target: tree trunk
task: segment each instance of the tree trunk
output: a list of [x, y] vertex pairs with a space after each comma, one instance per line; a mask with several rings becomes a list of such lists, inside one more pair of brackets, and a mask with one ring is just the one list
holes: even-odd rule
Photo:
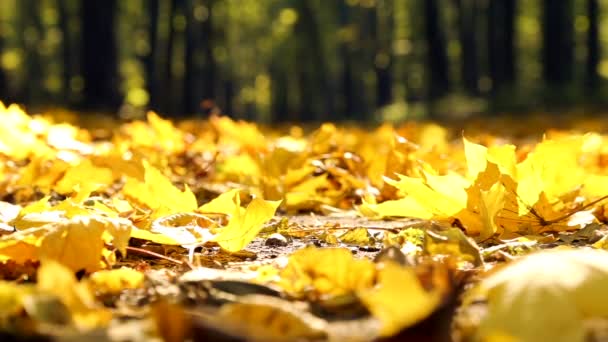
[[391, 103], [393, 95], [392, 92], [392, 64], [393, 60], [392, 51], [393, 32], [394, 30], [392, 17], [392, 6], [389, 5], [387, 0], [383, 0], [376, 5], [372, 22], [376, 27], [374, 41], [376, 42], [374, 66], [376, 77], [376, 107], [382, 107]]
[[478, 95], [479, 91], [478, 85], [479, 73], [478, 65], [477, 34], [478, 29], [476, 24], [478, 15], [479, 7], [478, 0], [455, 0], [458, 11], [458, 27], [459, 39], [462, 51], [461, 56], [461, 67], [462, 81], [466, 92], [472, 95]]
[[201, 32], [202, 38], [201, 43], [202, 53], [204, 57], [204, 63], [202, 69], [202, 100], [210, 103], [215, 102], [216, 94], [215, 87], [216, 89], [216, 62], [213, 53], [214, 34], [213, 33], [213, 23], [212, 19], [214, 0], [207, 0], [203, 3], [207, 7], [208, 14], [207, 18], [202, 22]]
[[591, 90], [595, 90], [599, 83], [598, 66], [600, 58], [599, 29], [599, 5], [597, 0], [587, 0], [587, 13], [589, 21], [589, 26], [587, 34], [587, 54], [586, 59], [585, 82], [586, 87]]
[[[25, 79], [25, 83], [22, 85], [18, 96], [19, 100], [26, 104], [39, 104], [44, 101], [46, 93], [43, 87], [43, 72], [38, 45], [41, 39], [42, 29], [40, 19], [39, 7], [31, 0], [23, 0], [18, 3], [19, 18], [18, 31], [21, 36], [21, 41], [24, 51]], [[26, 29], [31, 29], [32, 34], [25, 36]]]
[[[285, 69], [281, 62], [274, 57], [270, 67], [270, 71], [272, 90], [272, 97], [271, 112], [272, 120], [276, 122], [285, 122], [289, 120], [289, 108], [288, 85], [288, 81]], [[285, 56], [281, 56], [277, 58], [282, 58]]]
[[67, 0], [58, 0], [59, 26], [62, 33], [62, 56], [63, 60], [62, 73], [62, 95], [64, 103], [68, 103], [72, 101], [71, 90], [71, 81], [73, 73], [73, 63], [74, 57], [71, 50], [71, 37], [68, 23], [70, 18], [67, 6]]
[[[361, 109], [357, 102], [361, 98], [355, 94], [357, 93], [355, 86], [353, 74], [354, 72], [354, 66], [352, 52], [352, 41], [346, 39], [348, 38], [344, 36], [339, 45], [339, 54], [341, 61], [340, 87], [341, 105], [337, 113], [342, 117], [351, 117], [357, 109]], [[344, 1], [339, 1], [339, 6], [338, 10], [339, 22], [341, 29], [348, 30], [350, 25], [352, 25], [352, 15], [350, 6]]]
[[163, 78], [161, 84], [163, 95], [159, 98], [162, 98], [161, 105], [161, 111], [166, 115], [174, 115], [174, 98], [175, 94], [173, 90], [174, 80], [172, 69], [174, 51], [174, 43], [176, 35], [174, 21], [175, 12], [178, 4], [178, 0], [169, 0], [169, 8], [167, 12], [168, 17], [167, 18], [169, 27], [165, 49], [165, 58], [163, 66]]
[[229, 77], [223, 82], [224, 94], [224, 108], [222, 108], [222, 113], [235, 117], [235, 115], [233, 111], [233, 102], [234, 98], [235, 88], [233, 80]]
[[82, 40], [82, 73], [84, 80], [84, 106], [91, 109], [116, 111], [121, 101], [118, 89], [117, 55], [115, 33], [116, 0], [93, 1], [87, 0], [81, 0]]
[[[8, 86], [8, 80], [5, 72], [1, 65], [0, 66], [0, 101], [2, 102], [6, 101], [9, 102], [12, 100], [10, 94], [10, 92]], [[0, 35], [0, 51], [3, 51], [4, 47], [4, 39], [3, 35]], [[3, 104], [8, 105], [8, 102]]]
[[300, 120], [305, 121], [313, 121], [323, 119], [325, 115], [333, 113], [333, 100], [331, 95], [328, 77], [328, 68], [324, 56], [324, 50], [322, 42], [323, 37], [319, 29], [319, 24], [311, 4], [307, 1], [297, 1], [296, 8], [299, 14], [297, 22], [295, 26], [295, 32], [299, 32], [300, 36], [298, 41], [297, 54], [299, 69], [300, 101], [301, 113]]
[[198, 44], [199, 38], [198, 33], [198, 27], [193, 14], [194, 8], [192, 0], [185, 0], [181, 2], [186, 20], [185, 43], [185, 53], [184, 58], [185, 72], [183, 82], [183, 107], [181, 112], [186, 115], [191, 115], [197, 112], [197, 104], [200, 92], [198, 86], [201, 75], [199, 66], [195, 59], [198, 49]]
[[150, 0], [146, 1], [148, 17], [148, 30], [149, 50], [147, 55], [143, 59], [145, 70], [146, 87], [149, 97], [148, 108], [155, 111], [159, 111], [159, 88], [157, 64], [158, 52], [158, 31], [159, 9], [159, 0]]
[[423, 0], [425, 38], [427, 43], [427, 56], [426, 60], [427, 66], [427, 71], [429, 74], [429, 90], [428, 95], [430, 100], [436, 99], [448, 93], [449, 87], [448, 62], [446, 50], [446, 41], [442, 30], [439, 23], [441, 16], [438, 6], [438, 0]]
[[492, 81], [492, 92], [496, 94], [506, 87], [511, 87], [515, 80], [515, 45], [514, 40], [516, 0], [502, 0], [500, 1], [490, 1], [487, 17], [488, 19], [488, 44], [489, 74]]
[[548, 86], [563, 86], [572, 82], [574, 75], [574, 41], [573, 18], [573, 0], [543, 0], [543, 47], [542, 51], [543, 69], [543, 77]]

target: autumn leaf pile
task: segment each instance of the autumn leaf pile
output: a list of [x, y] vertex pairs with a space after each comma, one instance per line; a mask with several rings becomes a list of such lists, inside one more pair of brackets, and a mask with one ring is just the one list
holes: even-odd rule
[[[377, 242], [412, 257], [429, 256], [434, 264], [430, 279], [422, 280], [420, 269], [393, 261], [378, 263], [355, 257], [345, 248], [306, 248], [293, 253], [286, 264], [259, 268], [256, 281], [278, 287], [292, 299], [315, 301], [352, 295], [380, 322], [379, 336], [390, 336], [425, 319], [445, 302], [454, 273], [467, 269], [482, 272], [496, 264], [550, 244], [567, 245], [584, 238], [596, 249], [604, 249], [605, 198], [608, 194], [608, 137], [595, 133], [548, 131], [541, 141], [514, 144], [498, 136], [453, 132], [436, 124], [410, 123], [395, 127], [387, 124], [368, 129], [324, 124], [309, 132], [298, 126], [274, 130], [221, 116], [175, 123], [148, 112], [148, 118], [103, 128], [86, 129], [43, 115], [31, 116], [15, 105], [0, 105], [0, 256], [6, 281], [0, 282], [0, 327], [15, 329], [12, 318], [25, 315], [43, 323], [48, 321], [37, 304], [49, 295], [64, 304], [66, 320], [81, 331], [107, 325], [112, 318], [111, 310], [100, 303], [94, 293], [114, 293], [143, 286], [144, 273], [131, 268], [116, 268], [136, 242], [184, 247], [184, 261], [194, 262], [198, 247], [218, 246], [228, 253], [240, 252], [267, 229], [276, 231], [277, 215], [288, 218], [297, 214], [375, 219], [417, 218], [420, 226], [384, 231]], [[597, 270], [565, 285], [545, 283], [531, 287], [541, 292], [554, 285], [563, 290], [562, 297], [575, 296], [560, 307], [552, 296], [533, 304], [554, 303], [553, 313], [572, 305], [581, 307], [567, 336], [577, 341], [584, 337], [579, 322], [586, 315], [608, 317], [608, 308], [590, 305], [578, 285], [597, 291], [606, 280], [605, 252], [594, 251], [589, 262], [579, 249], [566, 252], [545, 252], [517, 260], [512, 266], [530, 270], [531, 279], [540, 266], [525, 266], [527, 258], [540, 257], [548, 263], [564, 258], [563, 264], [581, 263]], [[514, 275], [492, 274], [484, 278], [475, 293], [485, 296], [489, 309], [488, 318], [480, 324], [476, 339], [516, 337], [525, 340], [549, 337], [520, 329], [518, 323], [501, 324], [518, 314], [517, 308], [527, 305], [503, 294], [529, 294], [527, 288], [516, 285], [530, 282], [517, 271]], [[352, 230], [317, 229], [326, 243], [371, 243], [373, 229], [359, 228]], [[36, 283], [31, 282], [32, 272], [8, 276], [8, 267], [36, 267]], [[230, 307], [223, 319], [229, 320], [243, 307]], [[308, 234], [283, 228], [281, 232], [295, 238]], [[80, 281], [73, 275], [79, 271], [87, 276]], [[526, 322], [534, 322], [541, 313], [537, 313]], [[548, 279], [557, 276], [546, 270]], [[581, 272], [574, 265], [570, 272]]]

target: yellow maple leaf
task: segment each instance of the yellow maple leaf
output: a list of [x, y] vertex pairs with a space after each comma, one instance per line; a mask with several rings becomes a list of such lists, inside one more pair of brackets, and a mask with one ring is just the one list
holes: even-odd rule
[[70, 167], [59, 181], [54, 187], [54, 190], [61, 194], [67, 194], [73, 192], [78, 192], [83, 190], [94, 191], [102, 187], [107, 186], [113, 183], [114, 179], [112, 172], [110, 169], [98, 167], [92, 164], [90, 160], [84, 159], [80, 164]]
[[574, 212], [564, 213], [565, 206], [563, 202], [559, 200], [552, 202], [549, 201], [545, 192], [541, 190], [537, 197], [536, 202], [532, 205], [525, 202], [515, 189], [519, 189], [519, 186], [513, 180], [508, 177], [503, 177], [501, 181], [505, 188], [505, 196], [504, 207], [495, 218], [495, 222], [499, 227], [503, 229], [503, 234], [528, 235], [541, 233], [549, 231], [561, 231], [574, 230], [594, 221], [594, 217], [585, 211]]
[[104, 247], [104, 242], [102, 238], [103, 233], [107, 231], [113, 236], [117, 248], [124, 253], [127, 245], [130, 234], [130, 225], [116, 219], [112, 219], [88, 215], [90, 216], [77, 216], [68, 220], [64, 220], [49, 224], [45, 227], [48, 231], [40, 243], [39, 252], [40, 259], [49, 259], [57, 261], [74, 271], [78, 271], [83, 269], [89, 272], [100, 269], [101, 263], [102, 250]]
[[258, 151], [265, 149], [267, 143], [264, 134], [261, 133], [255, 124], [243, 121], [234, 121], [227, 116], [212, 116], [209, 120], [210, 124], [218, 131], [219, 135], [218, 145], [234, 146], [243, 147], [244, 149]]
[[44, 155], [49, 156], [53, 155], [53, 151], [40, 137], [38, 133], [31, 129], [31, 125], [34, 120], [17, 105], [13, 104], [7, 108], [3, 105], [0, 105], [0, 118], [3, 124], [0, 127], [0, 153], [1, 153], [17, 160], [22, 160], [32, 155], [40, 156]]
[[387, 201], [376, 204], [372, 198], [371, 202], [364, 200], [362, 205], [358, 209], [363, 215], [371, 217], [414, 217], [424, 219], [436, 218], [441, 219], [452, 217], [467, 207], [467, 187], [471, 183], [461, 176], [453, 173], [441, 176], [434, 175], [426, 171], [422, 171], [424, 178], [411, 177], [397, 174], [398, 180], [385, 178], [385, 182], [395, 187], [405, 194], [404, 198]]
[[97, 292], [100, 292], [106, 294], [117, 294], [126, 289], [132, 289], [140, 287], [143, 285], [144, 277], [143, 273], [127, 267], [123, 267], [119, 269], [97, 271], [90, 275], [89, 281]]
[[477, 174], [477, 178], [474, 183], [466, 190], [467, 194], [467, 207], [460, 212], [454, 215], [462, 224], [469, 236], [475, 236], [478, 240], [482, 241], [492, 236], [499, 230], [497, 220], [498, 214], [503, 211], [506, 197], [506, 190], [503, 184], [499, 182], [500, 176], [499, 170], [497, 165], [491, 162], [487, 162], [485, 170]]
[[480, 190], [480, 203], [479, 205], [481, 226], [479, 239], [483, 240], [490, 237], [495, 234], [498, 229], [496, 221], [498, 213], [503, 209], [505, 198], [505, 190], [503, 185], [499, 183], [496, 183], [487, 191]]
[[202, 213], [212, 214], [216, 214], [233, 215], [237, 207], [240, 208], [240, 189], [233, 189], [221, 194], [214, 199], [198, 208], [198, 211]]
[[502, 174], [512, 175], [515, 171], [516, 159], [514, 145], [507, 145], [486, 147], [482, 145], [476, 144], [463, 137], [463, 142], [468, 171], [467, 176], [471, 179], [475, 179], [479, 173], [483, 172], [487, 167], [487, 163], [491, 162], [497, 165]]
[[418, 137], [417, 143], [424, 149], [429, 150], [436, 150], [441, 153], [446, 153], [448, 150], [448, 136], [449, 132], [446, 128], [433, 123], [426, 123], [428, 124], [421, 125], [420, 129], [417, 133]]
[[222, 306], [215, 316], [210, 319], [210, 323], [224, 328], [228, 331], [259, 341], [291, 341], [324, 340], [327, 336], [326, 330], [327, 326], [326, 322], [311, 314], [301, 312], [287, 302], [270, 298], [264, 298], [264, 300], [256, 300], [228, 303]]
[[529, 205], [532, 205], [537, 202], [544, 188], [544, 181], [542, 175], [540, 162], [531, 158], [525, 160], [517, 165], [517, 169], [516, 188], [513, 193], [517, 195], [516, 201], [519, 203], [518, 208], [518, 214], [522, 216], [526, 215], [529, 211]]
[[167, 120], [160, 117], [154, 112], [151, 111], [147, 113], [148, 123], [155, 133], [156, 137], [155, 142], [161, 146], [164, 150], [174, 152], [182, 151], [185, 145], [182, 131], [176, 128], [170, 120]]
[[37, 283], [36, 288], [40, 291], [58, 297], [69, 310], [73, 321], [76, 327], [81, 330], [88, 330], [107, 325], [112, 317], [111, 312], [95, 302], [95, 297], [87, 283], [79, 283], [75, 277], [72, 270], [58, 263], [51, 260], [46, 260], [42, 262], [37, 274]]
[[[553, 140], [547, 139], [536, 145], [534, 149], [525, 160], [517, 165], [517, 175], [515, 179], [518, 183], [517, 192], [520, 198], [526, 203], [531, 204], [536, 203], [542, 190], [550, 202], [556, 200], [563, 194], [572, 190], [584, 182], [586, 172], [582, 167], [580, 159], [586, 145], [596, 138], [592, 135], [573, 135]], [[519, 214], [525, 214], [521, 210]]]
[[301, 297], [311, 296], [315, 298], [322, 296], [335, 296], [344, 295], [372, 287], [375, 275], [375, 266], [369, 259], [353, 259], [351, 251], [344, 248], [305, 248], [290, 254], [287, 266], [280, 271], [280, 286], [292, 296]]
[[134, 153], [130, 151], [122, 153], [119, 151], [113, 149], [111, 150], [102, 152], [98, 155], [94, 155], [90, 157], [91, 162], [98, 167], [109, 169], [113, 174], [115, 179], [118, 179], [123, 176], [141, 180], [144, 179], [145, 170], [143, 166], [144, 155], [138, 153]]
[[382, 324], [380, 332], [382, 336], [389, 336], [422, 320], [435, 310], [441, 302], [444, 289], [439, 287], [427, 292], [422, 285], [413, 269], [404, 267], [392, 262], [388, 262], [377, 265], [367, 259], [356, 259], [349, 250], [344, 248], [305, 248], [292, 253], [289, 257], [287, 266], [279, 272], [279, 284], [287, 293], [297, 298], [306, 298], [315, 300], [346, 295], [356, 295], [367, 308]]
[[51, 205], [49, 202], [50, 196], [45, 196], [45, 197], [22, 208], [17, 217], [13, 219], [10, 223], [15, 229], [20, 230], [42, 226], [49, 223], [55, 222], [55, 221], [64, 217], [63, 212], [53, 210]]
[[341, 243], [360, 246], [365, 246], [374, 245], [376, 241], [369, 232], [367, 228], [361, 227], [356, 227], [358, 228], [350, 229], [346, 232], [338, 237], [338, 238]]
[[180, 245], [190, 249], [210, 241], [215, 241], [223, 248], [233, 253], [242, 249], [257, 236], [264, 224], [272, 218], [281, 201], [267, 201], [257, 198], [253, 199], [246, 208], [240, 206], [240, 190], [234, 189], [220, 195], [213, 200], [201, 206], [197, 211], [206, 214], [224, 214], [230, 217], [228, 224], [218, 230], [217, 234], [212, 233], [207, 227], [201, 227], [196, 224], [190, 224], [182, 226], [154, 226], [151, 231], [137, 229], [133, 230], [131, 236], [163, 244]]
[[467, 176], [471, 179], [476, 178], [478, 174], [486, 169], [487, 159], [487, 149], [485, 146], [473, 143], [464, 137], [463, 138], [463, 142], [468, 171], [467, 172]]
[[[198, 217], [185, 216], [185, 219], [180, 222], [170, 224], [170, 220], [165, 223], [157, 224], [153, 223], [150, 230], [147, 235], [141, 233], [148, 231], [141, 230], [135, 234], [139, 237], [159, 243], [172, 244], [178, 244], [189, 250], [189, 260], [193, 260], [194, 249], [212, 240], [215, 236], [205, 224], [201, 224]], [[206, 222], [213, 222], [209, 219], [205, 219]], [[176, 216], [168, 216], [170, 218]], [[204, 219], [204, 216], [199, 217]]]
[[586, 340], [583, 320], [587, 318], [600, 317], [608, 317], [608, 300], [604, 291], [608, 285], [608, 252], [596, 250], [554, 250], [535, 253], [524, 257], [508, 265], [484, 279], [477, 290], [486, 295], [488, 299], [488, 312], [481, 322], [477, 335], [481, 340], [496, 335], [512, 336], [520, 341], [564, 341], [573, 342]]
[[334, 186], [332, 184], [328, 178], [328, 174], [326, 173], [321, 175], [309, 178], [304, 180], [300, 183], [288, 189], [285, 194], [285, 204], [288, 210], [295, 210], [303, 208], [313, 208], [321, 204], [331, 204], [331, 201], [326, 192]]
[[416, 201], [415, 197], [405, 197], [405, 198], [394, 200], [390, 200], [379, 203], [375, 203], [375, 198], [371, 203], [364, 199], [363, 200], [361, 205], [357, 207], [358, 211], [365, 216], [373, 218], [398, 217], [414, 217], [424, 219], [430, 219], [433, 217], [433, 213], [428, 210]]
[[259, 184], [260, 178], [263, 174], [258, 161], [248, 154], [238, 154], [236, 155], [228, 156], [224, 157], [222, 161], [217, 163], [217, 169], [219, 179], [225, 181], [233, 181], [241, 183], [256, 185]]
[[93, 152], [93, 148], [87, 143], [89, 139], [85, 141], [81, 141], [78, 139], [87, 136], [86, 131], [80, 133], [78, 128], [67, 123], [55, 123], [48, 127], [46, 137], [46, 141], [48, 145], [62, 152], [76, 152], [82, 154], [89, 154]]
[[38, 227], [25, 230], [19, 231], [6, 235], [0, 236], [0, 261], [12, 260], [18, 263], [22, 263], [29, 260], [39, 260], [38, 252], [38, 248], [44, 236], [49, 231], [45, 228]]
[[269, 221], [274, 215], [281, 201], [268, 201], [258, 198], [253, 199], [244, 211], [240, 208], [240, 203], [239, 196], [235, 196], [237, 206], [235, 207], [231, 218], [227, 226], [223, 227], [213, 239], [223, 248], [231, 252], [235, 252], [242, 249], [257, 236], [263, 227], [263, 224]]
[[451, 174], [443, 176], [435, 176], [423, 171], [425, 179], [410, 177], [402, 175], [398, 175], [399, 180], [396, 181], [387, 179], [386, 182], [394, 186], [407, 195], [415, 199], [418, 204], [430, 212], [436, 217], [443, 218], [451, 217], [466, 207], [467, 203], [467, 194], [465, 189], [470, 184], [463, 177], [455, 174]]
[[427, 230], [425, 235], [423, 244], [425, 253], [429, 255], [452, 255], [459, 263], [469, 263], [476, 267], [483, 265], [483, 259], [480, 253], [480, 249], [472, 239], [464, 234], [461, 229], [452, 227], [441, 230]]
[[386, 262], [379, 268], [377, 276], [377, 284], [373, 288], [363, 289], [357, 292], [358, 297], [374, 316], [379, 319], [382, 325], [380, 332], [381, 336], [391, 336], [403, 329], [422, 320], [435, 311], [441, 302], [442, 295], [438, 288], [427, 292], [422, 285], [413, 269], [404, 267], [392, 262]]
[[0, 320], [6, 322], [23, 312], [23, 301], [35, 291], [35, 288], [31, 285], [18, 284], [14, 282], [4, 281], [0, 281]]
[[144, 176], [144, 182], [131, 178], [128, 179], [122, 191], [125, 196], [129, 197], [153, 210], [153, 218], [164, 216], [179, 212], [191, 212], [197, 208], [197, 204], [196, 197], [188, 187], [183, 192], [174, 186], [171, 181], [156, 168], [144, 160], [145, 175]]
[[20, 170], [20, 176], [17, 182], [18, 185], [27, 186], [36, 186], [45, 193], [48, 193], [57, 181], [59, 180], [69, 167], [69, 164], [57, 159], [34, 158], [28, 165]]
[[160, 117], [155, 113], [151, 111], [147, 113], [147, 122], [135, 121], [121, 126], [121, 136], [118, 136], [116, 141], [118, 146], [122, 148], [127, 147], [146, 150], [150, 150], [159, 152], [162, 151], [172, 153], [178, 153], [184, 150], [185, 146], [184, 135], [182, 131], [176, 128], [170, 120], [166, 120]]

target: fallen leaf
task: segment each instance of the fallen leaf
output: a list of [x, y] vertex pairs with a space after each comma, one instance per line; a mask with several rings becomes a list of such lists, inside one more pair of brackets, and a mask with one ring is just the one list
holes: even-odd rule
[[233, 189], [221, 194], [214, 199], [198, 208], [198, 212], [212, 214], [216, 214], [233, 215], [237, 209], [235, 208], [240, 208], [240, 189]]
[[443, 296], [439, 290], [426, 291], [420, 282], [413, 269], [404, 267], [392, 262], [385, 262], [378, 271], [377, 282], [373, 288], [359, 290], [357, 295], [373, 315], [381, 321], [382, 326], [380, 332], [381, 336], [390, 336], [424, 319], [437, 309]]
[[144, 182], [131, 178], [128, 179], [122, 191], [126, 196], [133, 199], [137, 202], [145, 205], [154, 211], [154, 218], [168, 215], [179, 212], [189, 212], [194, 211], [197, 207], [197, 202], [194, 195], [187, 186], [185, 190], [181, 191], [173, 185], [171, 181], [156, 168], [147, 162], [144, 162], [145, 173]]
[[70, 312], [75, 326], [79, 329], [88, 330], [104, 326], [108, 324], [111, 318], [111, 313], [106, 309], [96, 303], [94, 295], [87, 284], [78, 282], [71, 270], [60, 264], [51, 260], [44, 260], [38, 271], [36, 288], [43, 293], [51, 294], [60, 299]]
[[[275, 212], [282, 201], [266, 201], [255, 197], [249, 204], [243, 213], [241, 210], [240, 205], [236, 207], [227, 226], [221, 228], [218, 234], [213, 239], [223, 248], [231, 252], [236, 252], [241, 250], [250, 242], [255, 238], [262, 229], [264, 224], [274, 217]], [[241, 203], [237, 195], [237, 205]]]
[[102, 270], [95, 272], [90, 276], [89, 281], [96, 291], [106, 294], [118, 294], [125, 289], [132, 289], [141, 287], [143, 285], [144, 277], [143, 273], [130, 268], [123, 267], [119, 269], [107, 270]]
[[608, 285], [608, 252], [584, 249], [586, 250], [556, 250], [534, 253], [517, 260], [483, 279], [478, 290], [487, 295], [488, 305], [488, 312], [482, 321], [477, 334], [477, 338], [491, 340], [495, 336], [509, 336], [520, 341], [586, 341], [583, 319], [595, 317], [608, 317], [608, 301], [605, 294], [605, 289]]
[[101, 266], [101, 257], [104, 246], [104, 242], [102, 238], [103, 233], [107, 231], [113, 236], [117, 248], [124, 253], [130, 233], [130, 226], [116, 220], [92, 216], [78, 216], [71, 219], [48, 224], [44, 228], [48, 231], [40, 243], [39, 252], [40, 259], [45, 260], [50, 259], [61, 263], [73, 271], [85, 270], [88, 272], [97, 271]]
[[66, 194], [85, 189], [89, 191], [94, 191], [104, 186], [108, 186], [113, 183], [114, 179], [113, 173], [110, 169], [94, 166], [89, 159], [84, 159], [80, 164], [70, 167], [59, 181], [54, 187], [54, 190], [61, 194]]
[[359, 228], [350, 229], [339, 237], [340, 242], [348, 244], [364, 246], [373, 245], [375, 242], [373, 238], [366, 228], [358, 227]]
[[327, 248], [323, 249], [307, 248], [296, 251], [290, 255], [287, 266], [280, 271], [280, 284], [284, 290], [294, 297], [309, 297], [316, 298], [328, 296], [337, 296], [355, 292], [359, 290], [371, 288], [374, 282], [375, 268], [374, 263], [367, 259], [354, 259], [350, 250], [343, 248]]

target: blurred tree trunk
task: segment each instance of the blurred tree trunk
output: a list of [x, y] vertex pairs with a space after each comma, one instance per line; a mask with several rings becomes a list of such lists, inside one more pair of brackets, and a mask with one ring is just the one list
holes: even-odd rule
[[446, 41], [440, 23], [441, 14], [438, 5], [438, 0], [423, 0], [424, 30], [427, 46], [427, 56], [426, 60], [427, 66], [427, 71], [429, 74], [429, 91], [428, 95], [430, 100], [436, 99], [446, 94], [449, 89], [448, 60], [446, 50]]
[[515, 78], [515, 66], [516, 60], [514, 36], [515, 36], [515, 26], [516, 0], [503, 0], [499, 1], [490, 1], [487, 14], [488, 26], [488, 48], [489, 74], [492, 81], [492, 93], [497, 94], [502, 90], [513, 85]]
[[543, 70], [543, 77], [548, 86], [562, 86], [566, 85], [572, 81], [574, 76], [574, 40], [573, 17], [574, 8], [572, 0], [543, 0], [543, 46], [542, 50]]
[[311, 2], [305, 1], [296, 1], [295, 6], [299, 16], [294, 29], [300, 36], [298, 40], [297, 53], [297, 59], [296, 63], [299, 67], [298, 73], [299, 81], [301, 114], [299, 119], [308, 122], [322, 119], [329, 114], [334, 114], [333, 107], [333, 100], [328, 79], [328, 73], [322, 41], [323, 37], [320, 31], [320, 27], [314, 10]]
[[197, 112], [197, 104], [200, 94], [199, 82], [201, 75], [199, 65], [195, 59], [199, 49], [199, 32], [197, 23], [194, 14], [194, 7], [193, 0], [185, 0], [181, 2], [185, 16], [186, 23], [185, 36], [185, 53], [184, 57], [185, 72], [183, 80], [183, 100], [181, 112], [186, 115], [191, 115]]
[[461, 56], [461, 70], [463, 85], [468, 94], [476, 95], [479, 93], [478, 82], [479, 77], [477, 39], [477, 21], [479, 9], [478, 0], [455, 0], [458, 12], [458, 27], [459, 39], [462, 51]]
[[58, 6], [59, 22], [59, 26], [62, 33], [62, 56], [63, 60], [61, 86], [61, 92], [64, 103], [69, 104], [71, 101], [71, 87], [70, 83], [73, 76], [72, 74], [73, 68], [73, 56], [71, 50], [71, 44], [69, 22], [69, 16], [67, 0], [58, 0], [57, 4]]
[[[0, 101], [4, 103], [6, 105], [12, 101], [10, 94], [10, 92], [8, 86], [8, 80], [4, 69], [0, 64]], [[5, 43], [4, 42], [4, 37], [0, 32], [0, 51], [3, 51]]]
[[31, 0], [23, 0], [18, 2], [19, 6], [18, 31], [20, 35], [21, 42], [24, 49], [24, 57], [25, 73], [24, 77], [25, 83], [22, 85], [18, 96], [19, 100], [27, 104], [40, 104], [43, 100], [45, 92], [43, 88], [43, 72], [38, 45], [40, 41], [42, 33], [42, 29], [40, 19], [39, 7]]
[[[233, 117], [235, 113], [233, 112], [234, 104], [233, 104], [235, 92], [234, 75], [235, 71], [231, 67], [233, 58], [228, 40], [230, 27], [234, 25], [228, 11], [215, 10], [213, 21], [208, 22], [209, 28], [212, 28], [213, 38], [218, 48], [226, 51], [226, 57], [214, 64], [220, 69], [218, 73], [214, 73], [214, 100], [211, 108], [202, 108], [206, 113], [219, 113]], [[211, 26], [214, 21], [222, 24], [215, 27]], [[212, 47], [208, 47], [211, 49], [208, 53], [213, 53]], [[213, 0], [213, 4], [216, 4], [215, 0]], [[220, 7], [222, 3], [217, 3]]]
[[288, 80], [285, 68], [281, 60], [286, 56], [277, 54], [272, 61], [269, 69], [270, 73], [272, 90], [271, 116], [273, 122], [285, 122], [289, 120], [289, 113]]
[[146, 3], [147, 9], [149, 50], [147, 55], [144, 56], [143, 61], [145, 69], [146, 87], [149, 97], [148, 108], [155, 111], [159, 111], [159, 89], [160, 87], [157, 67], [158, 49], [158, 35], [159, 5], [159, 0], [148, 0]]
[[222, 113], [229, 115], [234, 116], [233, 108], [233, 104], [235, 89], [234, 81], [229, 77], [224, 80], [223, 84], [224, 96], [224, 108], [222, 108]]
[[174, 47], [174, 43], [176, 36], [176, 32], [174, 22], [176, 8], [179, 0], [169, 0], [169, 7], [167, 11], [168, 31], [165, 48], [165, 57], [163, 63], [163, 73], [162, 80], [160, 83], [160, 87], [162, 87], [162, 96], [158, 96], [163, 100], [159, 102], [161, 110], [165, 115], [175, 115], [173, 106], [175, 93], [174, 95], [173, 87], [174, 79], [172, 69], [173, 65]]
[[393, 8], [391, 0], [382, 0], [377, 3], [373, 16], [372, 22], [375, 27], [374, 33], [376, 45], [375, 52], [374, 68], [376, 76], [376, 105], [378, 108], [390, 104], [393, 96], [392, 91], [392, 45], [394, 28], [392, 12]]
[[[207, 17], [203, 19], [201, 30], [202, 42], [202, 54], [204, 59], [201, 78], [203, 83], [202, 86], [202, 100], [205, 101], [207, 107], [215, 102], [216, 94], [215, 87], [216, 89], [216, 69], [217, 67], [213, 52], [214, 41], [213, 26], [213, 12], [214, 0], [206, 0], [203, 4], [207, 10]], [[206, 111], [212, 108], [204, 108]]]
[[[345, 34], [340, 37], [339, 54], [341, 60], [340, 87], [341, 105], [338, 111], [341, 117], [350, 117], [355, 113], [357, 109], [361, 109], [362, 105], [357, 103], [363, 98], [358, 96], [353, 75], [355, 68], [352, 53], [353, 38], [352, 35]], [[338, 13], [340, 29], [344, 32], [352, 32], [354, 24], [352, 22], [352, 8], [344, 1], [339, 1]]]
[[189, 114], [193, 114], [203, 112], [208, 113], [214, 109], [215, 105], [213, 101], [215, 98], [215, 71], [216, 65], [213, 53], [213, 39], [212, 12], [213, 0], [207, 0], [202, 3], [206, 10], [206, 15], [198, 20], [194, 15], [194, 0], [187, 0], [185, 5], [186, 25], [185, 64], [184, 87], [184, 113]]
[[82, 38], [82, 73], [84, 80], [84, 106], [91, 109], [115, 111], [122, 102], [118, 91], [119, 82], [117, 66], [117, 53], [115, 36], [116, 0], [93, 1], [87, 0], [81, 0]]
[[598, 66], [600, 58], [599, 27], [599, 7], [598, 0], [587, 0], [587, 14], [589, 22], [589, 26], [587, 34], [587, 54], [586, 61], [585, 84], [588, 89], [595, 90], [599, 83]]

